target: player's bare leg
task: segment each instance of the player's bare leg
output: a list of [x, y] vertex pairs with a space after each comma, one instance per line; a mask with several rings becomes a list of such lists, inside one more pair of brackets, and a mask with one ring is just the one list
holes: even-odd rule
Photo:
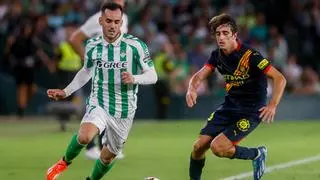
[[84, 146], [85, 148], [86, 144], [88, 144], [99, 131], [97, 127], [93, 124], [89, 123], [82, 123], [78, 132], [78, 133], [73, 136], [71, 141], [68, 146], [65, 154], [64, 157], [51, 167], [48, 169], [47, 174], [47, 180], [55, 180], [62, 172], [66, 170], [68, 165], [71, 164], [72, 160], [76, 157], [78, 156]]
[[209, 149], [211, 141], [212, 141], [213, 137], [205, 135], [200, 135], [198, 139], [195, 142], [193, 146], [193, 150], [191, 154], [190, 161], [189, 172], [190, 180], [200, 180], [201, 178], [202, 168], [204, 167], [205, 161], [205, 154], [208, 149]]
[[222, 133], [218, 135], [218, 136], [214, 138], [210, 145], [210, 147], [212, 151], [215, 155], [219, 157], [223, 157], [232, 158], [235, 153], [235, 147], [231, 141]]
[[90, 177], [87, 177], [87, 180], [96, 180], [100, 179], [111, 169], [114, 164], [114, 160], [116, 156], [117, 155], [113, 153], [105, 146], [104, 145], [101, 151], [100, 158], [101, 159], [96, 160], [96, 162]]
[[26, 108], [27, 104], [27, 84], [23, 83], [23, 84], [18, 85], [17, 92], [17, 97], [18, 111], [18, 115], [20, 118], [23, 117], [25, 108]]
[[264, 173], [266, 167], [265, 163], [265, 159], [267, 154], [267, 149], [264, 147], [254, 148], [250, 148], [238, 146], [227, 138], [225, 134], [221, 133], [212, 141], [210, 147], [212, 151], [215, 155], [219, 157], [223, 157], [232, 159], [234, 158], [236, 159], [251, 160], [253, 161], [254, 175], [254, 179], [257, 180], [261, 178]]

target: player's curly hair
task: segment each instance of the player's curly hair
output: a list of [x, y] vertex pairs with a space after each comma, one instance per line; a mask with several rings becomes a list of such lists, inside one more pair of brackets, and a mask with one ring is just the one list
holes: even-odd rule
[[232, 33], [234, 33], [238, 32], [238, 28], [236, 22], [230, 15], [224, 13], [222, 14], [215, 16], [210, 20], [209, 25], [210, 30], [213, 35], [215, 34], [217, 27], [221, 26], [219, 25], [228, 24], [230, 26]]

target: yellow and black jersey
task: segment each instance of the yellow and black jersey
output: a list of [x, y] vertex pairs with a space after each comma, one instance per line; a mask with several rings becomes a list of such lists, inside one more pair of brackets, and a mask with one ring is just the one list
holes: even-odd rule
[[228, 55], [225, 55], [221, 49], [217, 49], [213, 51], [210, 58], [205, 65], [213, 70], [216, 69], [222, 74], [226, 83], [225, 87], [227, 92], [226, 102], [230, 102], [233, 104], [248, 107], [257, 107], [266, 103], [267, 89], [267, 78], [265, 74], [271, 67], [270, 61], [263, 57], [259, 52], [248, 46], [239, 43], [238, 47], [235, 51]]

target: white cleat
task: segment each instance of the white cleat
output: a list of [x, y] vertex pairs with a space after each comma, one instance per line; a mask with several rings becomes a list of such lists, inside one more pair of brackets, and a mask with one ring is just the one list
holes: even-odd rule
[[100, 155], [100, 151], [98, 147], [94, 147], [89, 149], [85, 152], [86, 157], [92, 160], [96, 160], [99, 159]]

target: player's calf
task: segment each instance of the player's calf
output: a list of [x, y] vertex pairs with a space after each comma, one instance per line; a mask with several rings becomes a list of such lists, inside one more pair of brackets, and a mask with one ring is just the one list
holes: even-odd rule
[[208, 150], [210, 146], [210, 142], [211, 142], [213, 138], [209, 136], [203, 135], [202, 135], [198, 138], [200, 139], [197, 139], [193, 145], [192, 158], [195, 159], [203, 159], [206, 151]]
[[190, 159], [189, 174], [190, 180], [200, 180], [201, 178], [202, 170], [205, 164], [205, 153], [209, 148], [212, 138], [211, 136], [201, 135], [198, 140], [194, 143], [193, 148], [193, 150]]
[[108, 149], [104, 146], [101, 152], [100, 157], [101, 162], [105, 165], [106, 165], [110, 164], [115, 158], [117, 156], [109, 151], [104, 150], [106, 149]]
[[96, 160], [96, 162], [94, 168], [90, 177], [88, 178], [93, 180], [97, 179], [101, 179], [113, 166], [115, 162], [116, 161], [113, 161], [116, 155], [109, 150], [106, 146], [103, 146], [100, 157], [100, 159]]

